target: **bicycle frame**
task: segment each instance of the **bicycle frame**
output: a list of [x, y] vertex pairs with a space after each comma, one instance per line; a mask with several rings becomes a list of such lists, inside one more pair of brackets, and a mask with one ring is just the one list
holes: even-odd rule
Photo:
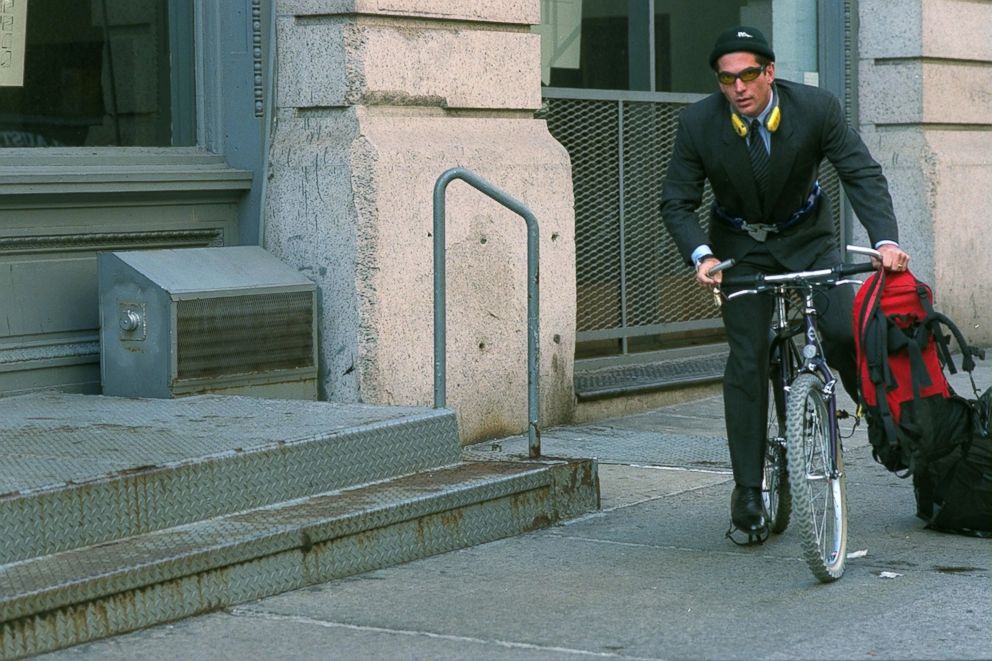
[[[830, 425], [831, 480], [838, 477], [837, 458], [839, 435], [836, 419], [837, 406], [835, 392], [837, 380], [827, 365], [816, 324], [817, 312], [813, 303], [814, 287], [806, 283], [802, 289], [804, 302], [801, 328], [791, 328], [788, 318], [788, 291], [799, 289], [794, 285], [780, 284], [774, 287], [772, 294], [775, 304], [775, 311], [771, 349], [772, 355], [778, 350], [781, 368], [776, 385], [776, 396], [787, 397], [790, 385], [799, 374], [806, 372], [815, 374], [823, 381]], [[801, 333], [804, 338], [801, 357], [792, 339]], [[776, 406], [777, 411], [783, 411], [782, 407]]]

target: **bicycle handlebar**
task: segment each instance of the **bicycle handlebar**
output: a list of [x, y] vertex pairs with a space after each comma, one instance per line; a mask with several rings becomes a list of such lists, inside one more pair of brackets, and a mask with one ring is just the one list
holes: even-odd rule
[[856, 274], [873, 272], [877, 270], [871, 263], [860, 263], [858, 264], [843, 264], [830, 268], [778, 274], [757, 274], [736, 276], [727, 274], [722, 279], [722, 286], [754, 286], [759, 287], [763, 285], [788, 284], [792, 283], [798, 285], [807, 283], [830, 284], [835, 284], [844, 277]]
[[[836, 284], [845, 277], [856, 274], [873, 272], [878, 269], [871, 263], [860, 263], [856, 264], [841, 264], [831, 268], [776, 274], [767, 274], [735, 275], [725, 274], [721, 282], [721, 286], [744, 286], [761, 287], [766, 285], [787, 284], [803, 285], [807, 283], [830, 284]], [[848, 252], [867, 255], [879, 260], [881, 256], [878, 251], [869, 248], [847, 245]], [[711, 276], [730, 268], [736, 264], [735, 260], [731, 259], [720, 262], [707, 272]]]

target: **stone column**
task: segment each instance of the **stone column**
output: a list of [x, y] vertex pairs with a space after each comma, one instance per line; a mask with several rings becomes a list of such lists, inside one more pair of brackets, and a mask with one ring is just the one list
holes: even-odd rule
[[911, 269], [922, 279], [934, 284], [938, 307], [959, 324], [971, 342], [992, 345], [992, 311], [987, 303], [992, 297], [992, 253], [987, 246], [992, 186], [992, 4], [965, 0], [860, 0], [859, 5], [860, 32], [859, 97], [862, 134], [888, 176], [900, 226], [901, 240], [912, 255]]
[[[529, 28], [540, 20], [538, 0], [277, 0], [277, 110], [270, 157], [264, 246], [311, 277], [319, 285], [321, 395], [325, 400], [426, 406], [433, 403], [433, 184], [446, 169], [467, 167], [528, 205], [540, 222], [541, 425], [567, 422], [574, 412], [573, 369], [575, 322], [574, 213], [568, 155], [533, 113], [541, 106], [539, 37]], [[458, 180], [448, 186], [447, 253], [448, 406], [457, 410], [463, 442], [527, 431], [526, 234], [524, 220]]]

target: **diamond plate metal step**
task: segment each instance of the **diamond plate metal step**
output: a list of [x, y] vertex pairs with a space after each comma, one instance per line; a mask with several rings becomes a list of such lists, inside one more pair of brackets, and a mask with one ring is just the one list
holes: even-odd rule
[[220, 515], [456, 463], [461, 459], [456, 420], [453, 411], [406, 407], [388, 407], [216, 396], [212, 395], [177, 399], [133, 399], [52, 393], [0, 399], [0, 565], [185, 524]]
[[596, 462], [589, 460], [536, 462], [470, 462], [245, 511], [118, 540], [0, 566], [0, 657], [7, 658], [36, 654], [340, 577], [403, 562], [539, 528], [599, 508]]
[[696, 385], [719, 382], [722, 378], [728, 352], [716, 351], [702, 355], [666, 359], [643, 363], [624, 364], [596, 369], [576, 370], [574, 378], [577, 398], [581, 401], [590, 401], [604, 398], [639, 394]]

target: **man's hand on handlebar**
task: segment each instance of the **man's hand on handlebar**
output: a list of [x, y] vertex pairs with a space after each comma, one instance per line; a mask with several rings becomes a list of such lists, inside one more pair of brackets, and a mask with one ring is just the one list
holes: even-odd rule
[[710, 255], [699, 262], [696, 269], [696, 279], [698, 283], [709, 288], [719, 286], [722, 279], [722, 272], [715, 273], [711, 276], [708, 271], [721, 262], [714, 256]]
[[[905, 271], [908, 267], [909, 255], [898, 246], [893, 244], [884, 244], [877, 249], [881, 256], [882, 265], [886, 271]], [[873, 260], [876, 264], [878, 260]]]

